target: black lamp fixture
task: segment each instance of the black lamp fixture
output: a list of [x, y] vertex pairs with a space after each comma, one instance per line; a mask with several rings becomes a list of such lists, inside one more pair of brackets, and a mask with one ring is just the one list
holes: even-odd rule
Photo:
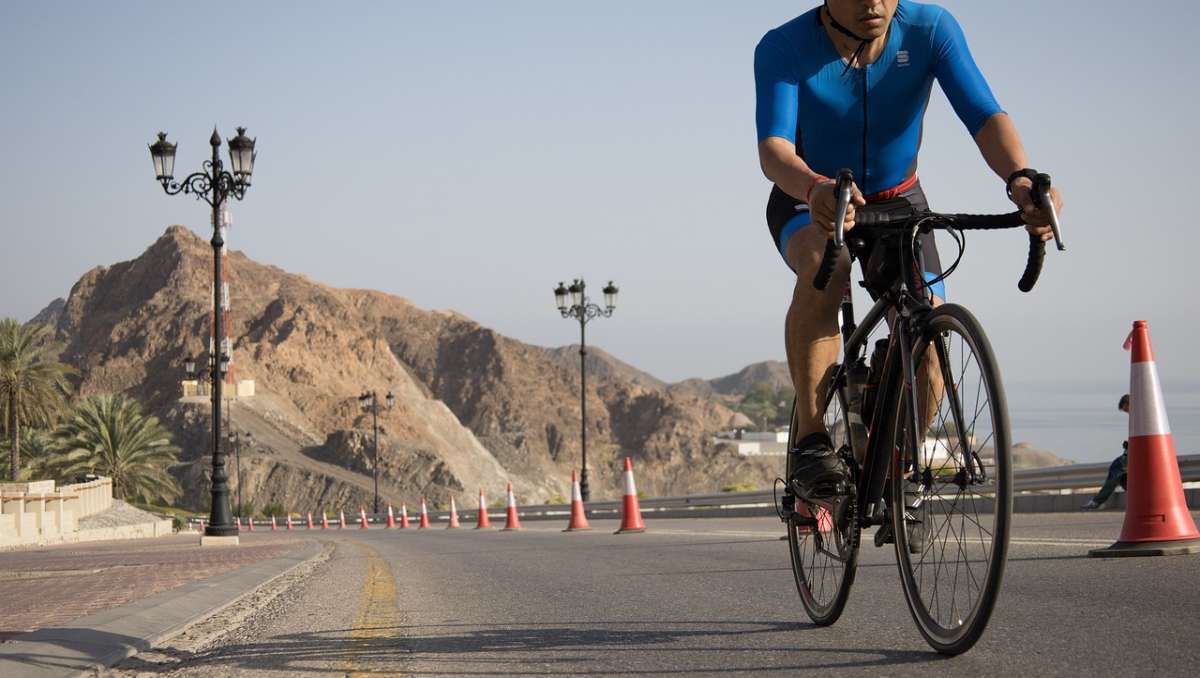
[[603, 289], [605, 305], [603, 308], [590, 302], [586, 294], [586, 282], [582, 279], [575, 279], [569, 287], [560, 282], [554, 290], [555, 302], [562, 317], [578, 320], [580, 327], [581, 387], [581, 458], [580, 489], [582, 498], [586, 503], [590, 498], [587, 457], [586, 377], [586, 324], [592, 320], [601, 317], [611, 317], [616, 307], [618, 289], [611, 280]]
[[[159, 132], [157, 140], [149, 145], [156, 180], [168, 195], [189, 194], [207, 203], [211, 209], [213, 229], [212, 237], [214, 281], [221, 281], [221, 251], [224, 245], [221, 229], [220, 213], [228, 199], [242, 200], [249, 186], [256, 157], [256, 140], [245, 136], [245, 128], [239, 126], [237, 137], [228, 140], [231, 172], [225, 170], [220, 155], [221, 138], [215, 127], [210, 137], [211, 157], [202, 163], [202, 169], [177, 182], [173, 174], [178, 146], [168, 140], [166, 132]], [[210, 519], [205, 531], [205, 536], [236, 536], [238, 531], [229, 508], [229, 488], [224, 459], [221, 450], [221, 427], [222, 385], [229, 368], [229, 355], [214, 356], [210, 351], [209, 367], [212, 384], [212, 479]], [[213, 294], [213, 327], [223, 327], [223, 309], [218, 295]], [[195, 375], [195, 361], [190, 355], [184, 363], [190, 377]]]

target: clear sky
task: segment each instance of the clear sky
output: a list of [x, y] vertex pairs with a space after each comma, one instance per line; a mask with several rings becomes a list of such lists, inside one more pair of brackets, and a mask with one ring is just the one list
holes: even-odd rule
[[[758, 360], [782, 357], [782, 320], [794, 279], [772, 247], [762, 216], [769, 185], [759, 172], [755, 147], [752, 52], [762, 33], [817, 4], [791, 1], [720, 2], [623, 0], [605, 3], [514, 0], [499, 2], [282, 3], [45, 2], [0, 4], [0, 115], [6, 136], [0, 174], [0, 316], [30, 317], [92, 266], [135, 257], [172, 222], [208, 233], [207, 207], [186, 197], [167, 198], [154, 181], [147, 145], [163, 129], [179, 144], [178, 177], [200, 167], [214, 122], [227, 139], [241, 123], [260, 143], [255, 182], [245, 201], [235, 205], [231, 246], [257, 259], [335, 286], [373, 288], [402, 295], [425, 307], [452, 308], [519, 340], [550, 346], [576, 341], [576, 329], [557, 315], [551, 292], [557, 281], [585, 275], [596, 292], [611, 277], [623, 289], [617, 314], [590, 326], [589, 339], [664, 379], [719, 376]], [[973, 308], [988, 328], [1009, 380], [1100, 381], [1121, 387], [1129, 357], [1119, 349], [1133, 318], [1149, 319], [1166, 384], [1200, 378], [1200, 323], [1194, 287], [1200, 236], [1178, 206], [1194, 203], [1198, 56], [1169, 26], [1200, 24], [1200, 3], [1156, 0], [1152, 9], [1109, 0], [944, 0], [959, 20], [995, 94], [1017, 123], [1036, 167], [1052, 172], [1065, 194], [1068, 253], [1049, 252], [1043, 281], [1031, 296], [1015, 290], [1027, 243], [1021, 233], [973, 235], [949, 295]], [[990, 173], [937, 88], [925, 128], [920, 175], [935, 209], [1006, 211], [1002, 183]]]

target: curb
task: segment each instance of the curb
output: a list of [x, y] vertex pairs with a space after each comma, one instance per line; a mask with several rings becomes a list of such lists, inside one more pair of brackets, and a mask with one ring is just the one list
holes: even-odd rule
[[0, 645], [0, 674], [8, 678], [40, 678], [46, 676], [70, 676], [97, 675], [104, 669], [167, 640], [192, 625], [224, 610], [261, 587], [286, 574], [321, 554], [323, 547], [319, 541], [309, 541], [289, 554], [250, 565], [206, 579], [189, 583], [116, 608], [96, 613], [71, 622], [70, 626], [45, 628], [25, 634]]

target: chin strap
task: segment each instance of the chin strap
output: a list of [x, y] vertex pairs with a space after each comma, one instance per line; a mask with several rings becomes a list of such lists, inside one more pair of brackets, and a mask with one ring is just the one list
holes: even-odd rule
[[838, 32], [852, 39], [859, 41], [859, 45], [849, 60], [843, 72], [843, 76], [846, 75], [853, 66], [859, 59], [869, 43], [869, 39], [863, 38], [857, 35], [841, 24], [835, 19], [828, 5], [828, 0], [825, 0], [824, 5], [825, 12], [828, 14], [830, 25]]

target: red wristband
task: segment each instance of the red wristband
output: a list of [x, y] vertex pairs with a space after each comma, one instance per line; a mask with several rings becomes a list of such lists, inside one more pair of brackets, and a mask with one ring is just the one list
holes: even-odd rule
[[811, 194], [818, 184], [825, 181], [829, 181], [829, 178], [823, 175], [817, 175], [812, 183], [808, 192], [805, 199], [806, 204], [811, 205]]

